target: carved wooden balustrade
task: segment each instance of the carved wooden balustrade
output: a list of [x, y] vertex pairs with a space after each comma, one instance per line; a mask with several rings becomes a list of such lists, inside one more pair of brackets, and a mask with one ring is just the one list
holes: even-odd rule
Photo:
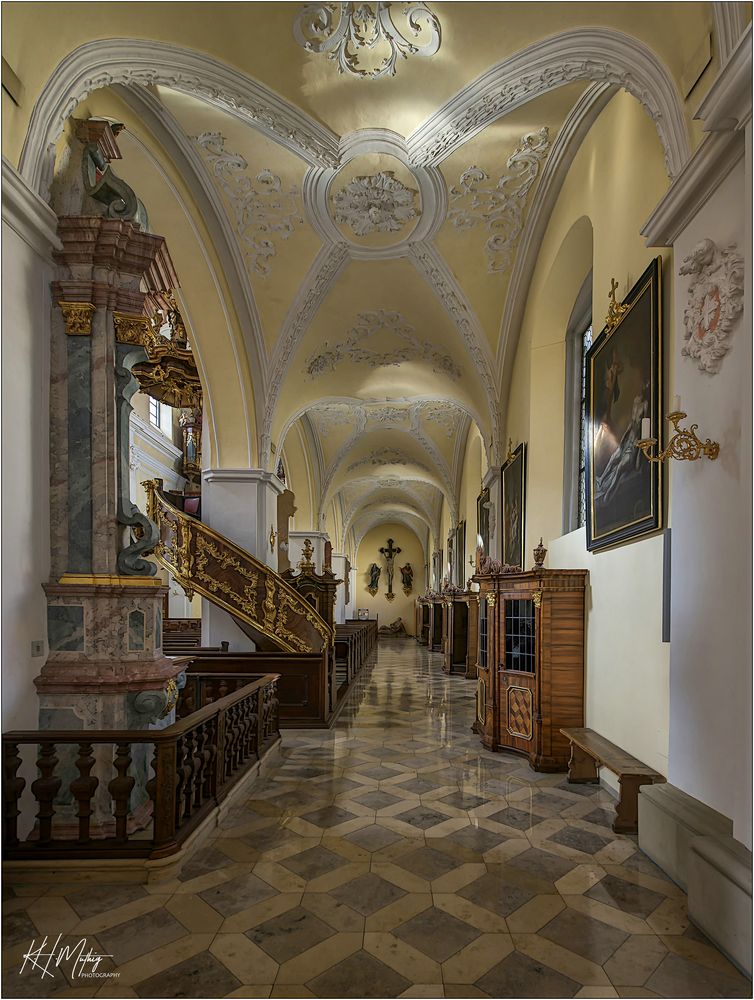
[[160, 540], [154, 552], [155, 558], [172, 573], [190, 598], [195, 592], [227, 611], [256, 643], [258, 649], [305, 653], [329, 653], [333, 644], [333, 630], [309, 603], [275, 571], [229, 540], [173, 505], [165, 494], [160, 479], [144, 482], [148, 501], [147, 515], [158, 525]]
[[[190, 834], [204, 821], [245, 775], [279, 740], [277, 674], [247, 674], [236, 688], [163, 730], [124, 731], [52, 731], [10, 732], [3, 735], [3, 855], [6, 860], [116, 858], [164, 858], [177, 852]], [[152, 818], [144, 829], [133, 829], [134, 777], [132, 764], [137, 753], [152, 753], [152, 775], [145, 788], [152, 805]], [[36, 746], [38, 776], [28, 787], [37, 807], [35, 828], [26, 840], [19, 839], [18, 823], [27, 781], [19, 775], [24, 746]], [[92, 831], [93, 797], [104, 793], [113, 821]], [[69, 837], [72, 811], [66, 801], [74, 806], [77, 826]], [[109, 780], [101, 779], [91, 772], [112, 774]]]

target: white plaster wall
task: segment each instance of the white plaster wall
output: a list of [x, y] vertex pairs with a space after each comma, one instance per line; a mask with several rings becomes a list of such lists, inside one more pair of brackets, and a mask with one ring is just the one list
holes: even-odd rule
[[[669, 646], [661, 641], [663, 564], [663, 537], [659, 535], [598, 553], [588, 553], [585, 546], [585, 528], [580, 528], [549, 543], [548, 568], [589, 569], [586, 601], [586, 673], [585, 724], [663, 774], [668, 775]], [[615, 787], [613, 776], [606, 772], [603, 779]]]
[[[742, 159], [675, 243], [675, 392], [681, 395], [681, 407], [699, 427], [699, 436], [720, 442], [719, 459], [672, 463], [672, 578], [670, 690], [670, 782], [734, 820], [734, 836], [751, 848], [751, 779], [745, 777], [751, 762], [751, 551], [752, 358], [750, 244], [745, 167]], [[746, 258], [747, 312], [738, 323], [720, 373], [713, 376], [698, 371], [695, 362], [679, 355], [683, 341], [683, 315], [688, 278], [676, 275], [682, 261], [702, 238], [711, 238], [721, 246], [735, 242]]]
[[51, 268], [9, 225], [2, 224], [3, 263], [2, 274], [2, 571], [4, 581], [2, 607], [2, 720], [4, 729], [36, 729], [38, 724], [38, 700], [32, 681], [39, 673], [45, 657], [31, 657], [31, 641], [42, 640], [47, 655], [46, 599], [41, 584], [50, 578], [49, 492], [49, 349]]
[[[277, 524], [277, 496], [284, 488], [277, 478], [258, 470], [204, 470], [202, 486], [202, 519], [204, 523], [240, 546], [261, 561], [277, 570], [277, 547], [271, 550], [268, 538], [270, 525]], [[202, 603], [202, 644], [217, 645], [222, 641], [229, 641], [231, 651], [246, 651], [255, 649], [255, 645], [226, 612], [204, 599]]]

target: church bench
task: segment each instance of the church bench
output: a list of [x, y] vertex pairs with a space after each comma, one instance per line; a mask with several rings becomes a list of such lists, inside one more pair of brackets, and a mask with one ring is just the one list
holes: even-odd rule
[[559, 730], [570, 742], [570, 756], [567, 780], [571, 783], [595, 783], [599, 781], [598, 767], [604, 767], [618, 777], [620, 790], [613, 830], [617, 833], [636, 833], [638, 828], [638, 792], [641, 785], [664, 782], [666, 778], [590, 728], [566, 728]]

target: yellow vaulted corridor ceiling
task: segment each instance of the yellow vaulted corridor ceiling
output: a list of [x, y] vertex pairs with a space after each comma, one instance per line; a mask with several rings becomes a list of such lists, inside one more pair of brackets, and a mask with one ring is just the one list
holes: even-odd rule
[[[621, 85], [639, 97], [656, 120], [670, 175], [680, 168], [694, 139], [677, 81], [709, 25], [711, 4], [644, 4], [639, 18], [635, 4], [414, 3], [370, 6], [384, 19], [365, 24], [356, 4], [65, 4], [65, 18], [53, 5], [8, 3], [4, 8], [4, 49], [31, 100], [4, 115], [4, 147], [28, 179], [45, 189], [45, 152], [72, 111], [126, 120], [117, 172], [139, 193], [150, 192], [147, 208], [168, 239], [187, 240], [166, 218], [168, 201], [178, 197], [170, 171], [178, 171], [188, 190], [179, 193], [213, 250], [181, 268], [181, 294], [201, 362], [207, 395], [222, 413], [231, 411], [229, 380], [249, 381], [238, 397], [247, 416], [213, 431], [219, 441], [241, 432], [252, 439], [248, 459], [273, 470], [296, 423], [316, 468], [318, 517], [337, 503], [344, 533], [398, 510], [438, 538], [443, 497], [454, 519], [465, 440], [475, 424], [484, 442], [484, 468], [503, 459], [504, 406], [522, 308], [537, 248], [570, 161], [592, 122]], [[26, 36], [29, 17], [38, 20], [35, 52], [13, 47], [14, 31]], [[192, 270], [213, 266], [218, 297], [226, 304], [209, 314], [213, 292]], [[359, 47], [359, 32], [384, 31], [375, 49]], [[45, 107], [32, 108], [37, 94], [52, 77]], [[145, 176], [157, 160], [163, 164], [160, 183]]]

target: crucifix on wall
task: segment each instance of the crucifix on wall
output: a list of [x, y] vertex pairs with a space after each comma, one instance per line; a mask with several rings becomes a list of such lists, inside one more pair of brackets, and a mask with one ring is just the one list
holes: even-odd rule
[[387, 541], [387, 547], [382, 547], [378, 550], [385, 560], [386, 566], [386, 571], [388, 588], [386, 594], [388, 601], [394, 600], [393, 586], [394, 566], [395, 557], [402, 551], [400, 547], [394, 547], [394, 540], [390, 537]]

